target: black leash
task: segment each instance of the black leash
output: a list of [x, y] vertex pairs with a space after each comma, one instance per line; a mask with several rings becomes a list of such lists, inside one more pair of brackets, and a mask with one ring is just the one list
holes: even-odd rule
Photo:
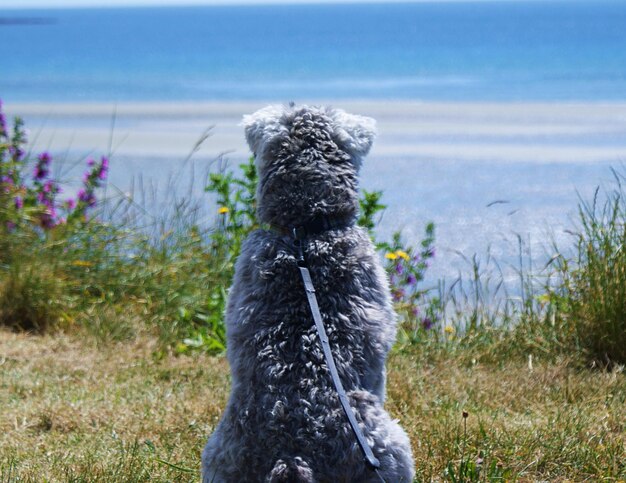
[[[308, 301], [332, 381], [350, 425], [364, 456], [367, 466], [374, 471], [383, 483], [386, 483], [379, 472], [380, 462], [374, 455], [358, 425], [354, 412], [350, 404], [339, 376], [322, 319], [315, 293], [315, 289], [304, 257], [302, 242], [306, 235], [325, 230], [317, 230], [318, 223], [313, 227], [305, 225], [291, 230], [295, 245], [298, 250], [298, 265], [304, 285]], [[323, 222], [323, 226], [331, 225], [331, 222]]]

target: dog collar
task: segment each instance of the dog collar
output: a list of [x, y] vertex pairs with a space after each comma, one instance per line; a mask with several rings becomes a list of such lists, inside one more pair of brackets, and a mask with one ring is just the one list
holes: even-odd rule
[[275, 224], [269, 224], [271, 229], [283, 235], [287, 235], [291, 236], [296, 240], [302, 240], [307, 238], [327, 231], [347, 228], [354, 225], [354, 216], [332, 217], [319, 216], [301, 225], [291, 227], [287, 227]]

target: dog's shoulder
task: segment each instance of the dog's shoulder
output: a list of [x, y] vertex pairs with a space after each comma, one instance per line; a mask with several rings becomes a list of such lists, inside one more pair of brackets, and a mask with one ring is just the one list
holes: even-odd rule
[[[327, 276], [346, 277], [349, 272], [353, 276], [360, 274], [368, 278], [375, 274], [380, 263], [378, 256], [366, 230], [357, 225], [339, 233], [335, 232], [306, 241], [304, 246], [305, 256], [310, 269], [314, 272], [320, 270]], [[290, 237], [270, 230], [259, 229], [250, 233], [243, 243], [241, 253], [237, 262], [237, 271], [254, 279], [260, 278], [293, 276], [294, 273], [299, 276], [297, 265], [298, 250]]]
[[240, 272], [245, 270], [256, 277], [263, 276], [280, 271], [281, 267], [295, 267], [297, 264], [296, 256], [297, 252], [291, 239], [273, 231], [262, 229], [257, 229], [250, 233], [244, 241], [242, 245], [241, 252], [237, 261], [236, 271]]
[[271, 230], [263, 229], [260, 228], [253, 231], [247, 236], [242, 245], [240, 258], [259, 259], [264, 259], [273, 258], [282, 252], [289, 250], [293, 250], [293, 243], [289, 243], [289, 239]]

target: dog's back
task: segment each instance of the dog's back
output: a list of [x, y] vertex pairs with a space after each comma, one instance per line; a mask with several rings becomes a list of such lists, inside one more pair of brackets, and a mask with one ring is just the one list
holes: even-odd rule
[[[377, 475], [367, 468], [333, 386], [309, 308], [297, 265], [297, 251], [290, 236], [275, 230], [257, 230], [246, 240], [237, 264], [226, 315], [229, 360], [232, 374], [232, 393], [224, 415], [203, 453], [203, 477], [205, 482], [265, 481], [316, 482], [380, 481]], [[367, 233], [362, 228], [351, 225], [326, 231], [306, 240], [303, 247], [338, 371], [360, 425], [377, 458], [381, 461], [381, 473], [387, 481], [411, 481], [413, 468], [408, 437], [383, 409], [385, 379], [384, 362], [395, 337], [395, 321], [386, 277]], [[278, 177], [287, 164], [270, 165], [269, 156], [283, 156], [275, 135], [257, 155], [265, 157], [260, 168], [259, 205], [263, 222], [281, 209], [274, 198], [283, 196], [284, 205], [303, 203], [308, 196], [317, 196], [315, 189], [289, 195], [294, 190]], [[320, 120], [305, 108], [279, 120], [278, 124], [288, 128], [284, 135], [299, 142], [297, 127], [307, 124], [320, 125], [330, 111], [322, 111]], [[345, 186], [336, 194], [330, 185], [320, 188], [326, 199], [334, 199], [334, 209], [356, 215], [356, 186], [349, 186], [354, 192], [346, 193]], [[310, 185], [323, 167], [306, 165], [300, 177]], [[356, 172], [356, 164], [347, 154], [342, 158], [347, 166], [335, 166], [345, 184], [345, 170]], [[309, 149], [311, 142], [300, 144], [300, 151]], [[290, 162], [302, 162], [303, 156], [295, 156]], [[342, 143], [328, 135], [336, 148]], [[319, 143], [319, 136], [313, 136], [313, 148]], [[281, 220], [283, 225], [295, 224], [294, 220]]]

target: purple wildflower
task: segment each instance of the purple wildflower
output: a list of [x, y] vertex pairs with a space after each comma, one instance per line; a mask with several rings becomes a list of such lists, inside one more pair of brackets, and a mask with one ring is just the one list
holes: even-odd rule
[[49, 229], [53, 228], [56, 224], [54, 217], [46, 213], [41, 216], [41, 226], [45, 229]]
[[413, 275], [412, 273], [407, 276], [406, 283], [409, 285], [413, 285], [417, 283], [417, 279], [414, 274]]
[[91, 191], [87, 191], [83, 189], [81, 189], [78, 193], [78, 200], [82, 202], [87, 204], [88, 206], [92, 206], [96, 204], [96, 201], [95, 197]]
[[10, 189], [13, 184], [13, 180], [11, 177], [7, 176], [3, 176], [0, 180], [0, 187], [3, 187], [4, 194], [8, 194], [10, 191]]
[[390, 277], [390, 282], [392, 286], [393, 286], [397, 285], [398, 281], [397, 276], [395, 273], [392, 273]]
[[404, 270], [404, 268], [402, 264], [401, 263], [397, 263], [395, 267], [395, 270], [397, 274], [402, 274]]
[[38, 156], [38, 160], [43, 164], [47, 166], [50, 163], [51, 159], [51, 155], [47, 152], [43, 152]]
[[109, 162], [107, 157], [102, 157], [101, 159], [101, 163], [98, 175], [99, 180], [104, 180], [106, 179], [109, 167]]
[[23, 157], [25, 153], [21, 148], [14, 146], [10, 146], [9, 148], [9, 152], [11, 156], [13, 162], [17, 162], [20, 161]]
[[425, 317], [422, 321], [422, 326], [424, 329], [425, 330], [430, 330], [433, 326], [433, 322], [429, 317]]
[[420, 311], [418, 306], [417, 305], [413, 305], [411, 309], [411, 314], [416, 317], [419, 313]]
[[46, 208], [44, 212], [40, 216], [40, 223], [43, 229], [50, 229], [57, 225], [57, 213], [52, 200], [46, 199], [43, 204]]
[[400, 301], [405, 295], [405, 291], [402, 289], [398, 289], [393, 292], [393, 297], [395, 301]]
[[93, 167], [95, 164], [95, 160], [93, 158], [89, 158], [87, 161], [87, 165], [90, 167]]
[[9, 232], [13, 231], [16, 227], [16, 225], [15, 223], [11, 221], [7, 221], [6, 223], [6, 227]]
[[73, 210], [76, 206], [76, 200], [72, 199], [67, 199], [69, 200], [66, 200], [65, 204], [68, 210]]
[[24, 205], [24, 202], [22, 198], [18, 196], [14, 200], [15, 208], [18, 210], [22, 209]]
[[2, 102], [0, 99], [0, 135], [4, 136], [5, 134], [6, 136], [6, 119], [4, 114], [2, 111]]
[[51, 155], [47, 152], [42, 152], [38, 157], [38, 161], [36, 165], [33, 173], [33, 177], [38, 181], [42, 180], [49, 175], [49, 166], [51, 159]]

